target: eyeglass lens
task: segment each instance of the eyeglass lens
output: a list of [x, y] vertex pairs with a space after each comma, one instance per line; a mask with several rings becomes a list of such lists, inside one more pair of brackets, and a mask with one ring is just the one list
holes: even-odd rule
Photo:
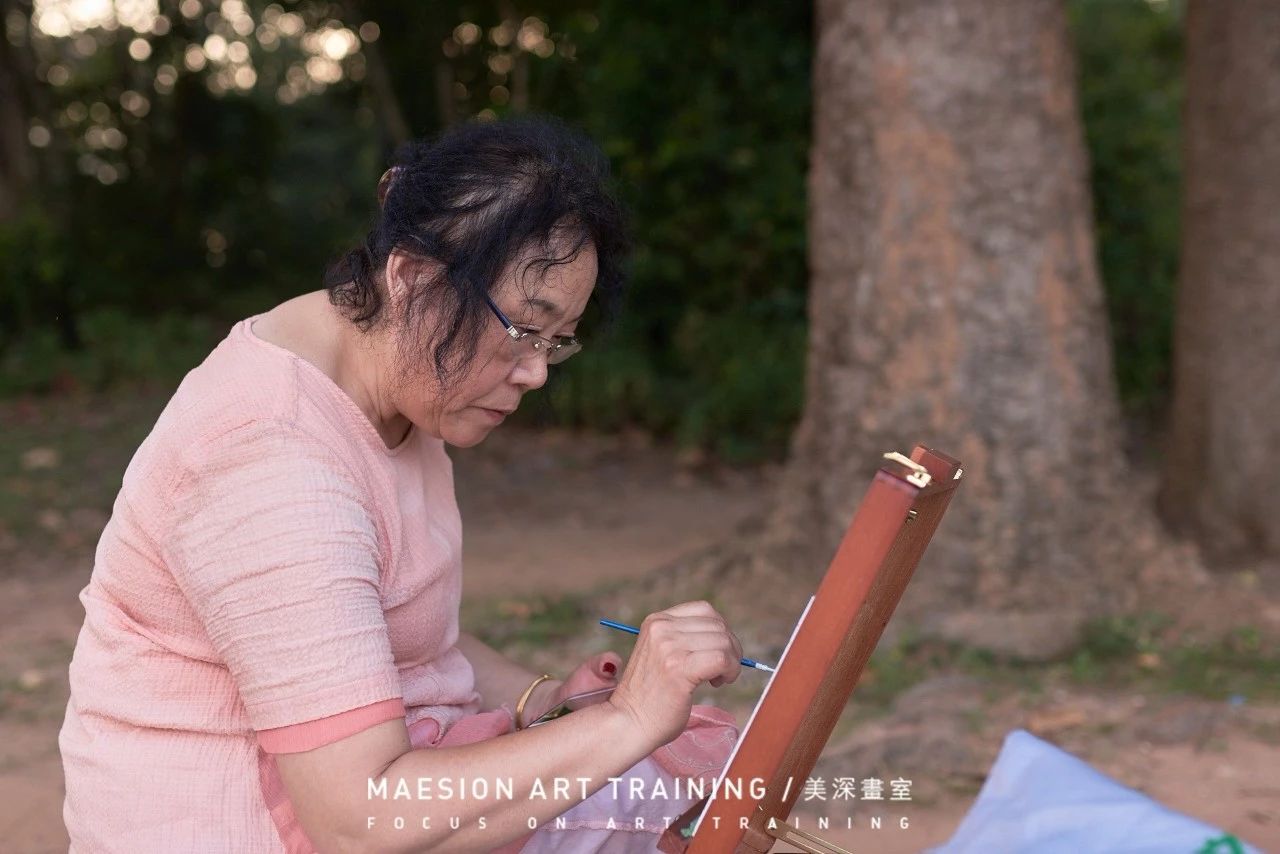
[[581, 345], [577, 342], [571, 343], [567, 341], [557, 342], [558, 346], [543, 339], [533, 334], [527, 334], [516, 342], [517, 348], [522, 357], [536, 353], [540, 354], [549, 350], [548, 357], [548, 364], [559, 364], [581, 349]]

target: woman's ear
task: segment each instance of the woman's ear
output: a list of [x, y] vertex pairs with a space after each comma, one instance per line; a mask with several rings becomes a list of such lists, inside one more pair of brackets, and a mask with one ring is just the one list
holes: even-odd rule
[[392, 305], [398, 307], [404, 304], [415, 283], [430, 277], [440, 265], [436, 262], [409, 254], [398, 249], [393, 249], [388, 257], [385, 269], [385, 280], [389, 299]]
[[403, 304], [407, 285], [406, 274], [409, 270], [407, 256], [398, 249], [393, 249], [390, 253], [386, 262], [384, 279], [386, 284], [389, 301], [394, 305], [398, 306]]

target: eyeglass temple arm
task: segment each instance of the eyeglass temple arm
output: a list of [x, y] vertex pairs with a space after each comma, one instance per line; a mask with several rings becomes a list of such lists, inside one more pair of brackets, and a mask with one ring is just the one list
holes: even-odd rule
[[486, 293], [485, 301], [504, 326], [508, 334], [513, 337], [518, 337], [519, 331], [515, 326], [496, 305]]

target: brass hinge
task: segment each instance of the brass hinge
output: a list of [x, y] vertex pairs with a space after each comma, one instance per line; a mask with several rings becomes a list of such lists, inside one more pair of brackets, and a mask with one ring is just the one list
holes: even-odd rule
[[905, 478], [908, 482], [922, 488], [928, 485], [931, 481], [931, 475], [925, 467], [898, 452], [885, 452], [883, 458], [898, 463], [908, 468], [912, 472]]

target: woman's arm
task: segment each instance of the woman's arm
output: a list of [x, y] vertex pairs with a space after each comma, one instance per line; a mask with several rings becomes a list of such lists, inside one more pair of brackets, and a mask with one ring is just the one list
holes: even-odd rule
[[[470, 662], [475, 674], [476, 690], [480, 693], [483, 709], [494, 709], [506, 702], [514, 710], [519, 697], [540, 674], [529, 670], [511, 660], [469, 633], [461, 632], [456, 646]], [[529, 722], [552, 707], [563, 680], [554, 679], [541, 682], [535, 689], [526, 704], [525, 720]]]
[[532, 691], [523, 709], [522, 722], [528, 724], [572, 696], [584, 695], [595, 699], [575, 699], [569, 707], [575, 710], [604, 701], [603, 689], [616, 688], [617, 673], [624, 663], [620, 655], [611, 651], [596, 653], [573, 668], [563, 680], [552, 679], [544, 680], [472, 636], [464, 633], [459, 636], [457, 647], [472, 664], [476, 685], [484, 708], [493, 708], [505, 704], [514, 712], [521, 695], [532, 686]]
[[[319, 849], [329, 852], [489, 851], [528, 832], [527, 819], [545, 824], [605, 786], [658, 747], [671, 742], [688, 722], [694, 690], [709, 681], [714, 687], [738, 679], [742, 646], [708, 602], [683, 603], [645, 618], [626, 671], [609, 700], [541, 726], [473, 744], [443, 748], [412, 749], [404, 719], [391, 720], [311, 751], [275, 754], [281, 778], [303, 828]], [[491, 797], [440, 798], [437, 784], [442, 780], [488, 780]], [[512, 782], [513, 799], [492, 797], [498, 779]], [[386, 796], [370, 793], [369, 780], [387, 782]], [[564, 798], [555, 796], [556, 777], [570, 783]], [[539, 779], [547, 797], [530, 799], [529, 792]], [[437, 796], [418, 800], [423, 785]], [[394, 798], [402, 782], [410, 798]]]
[[[605, 703], [538, 727], [469, 745], [412, 750], [404, 720], [392, 720], [311, 752], [276, 755], [279, 772], [302, 826], [318, 849], [333, 854], [411, 854], [415, 852], [468, 852], [492, 850], [529, 832], [528, 819], [545, 824], [622, 774], [658, 747], [625, 711]], [[478, 780], [488, 785], [490, 800], [480, 800], [469, 784]], [[555, 777], [568, 782], [569, 790], [555, 798]], [[511, 787], [512, 798], [493, 799], [499, 785]], [[529, 798], [536, 780], [543, 788], [546, 796]], [[455, 787], [452, 799], [446, 799], [441, 791], [446, 783]], [[397, 788], [408, 795], [396, 798]]]

